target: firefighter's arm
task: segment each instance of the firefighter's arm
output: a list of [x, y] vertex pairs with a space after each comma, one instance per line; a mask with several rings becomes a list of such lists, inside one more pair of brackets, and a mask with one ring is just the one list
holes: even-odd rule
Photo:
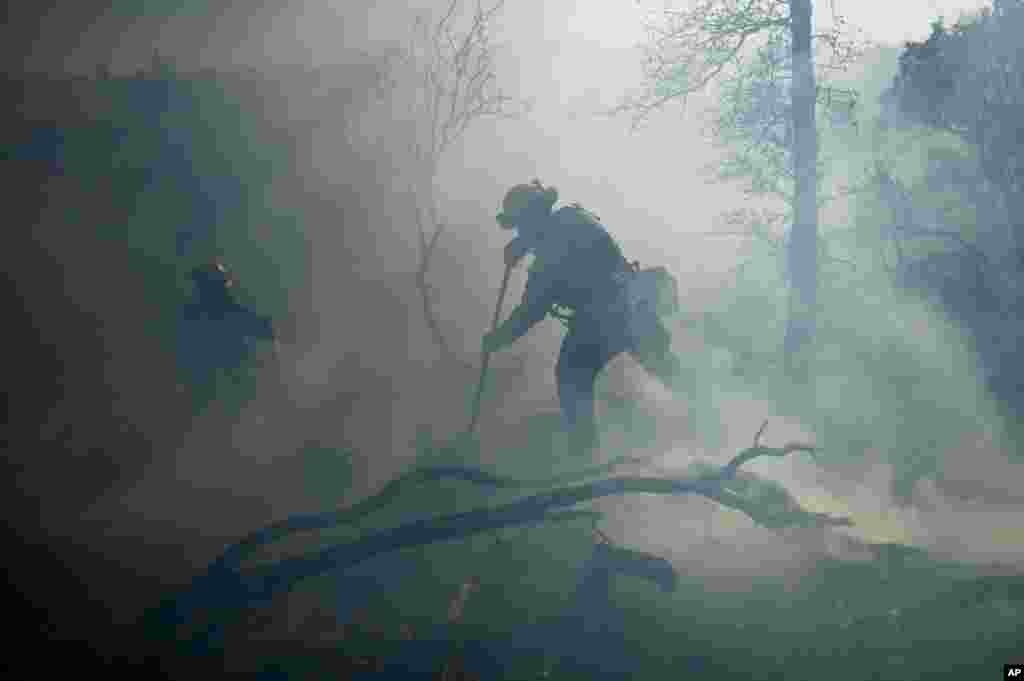
[[517, 306], [506, 321], [494, 331], [487, 334], [484, 340], [484, 350], [488, 352], [494, 352], [516, 341], [528, 332], [531, 328], [545, 317], [549, 308], [528, 304], [524, 302]]
[[522, 302], [513, 310], [508, 319], [495, 330], [485, 335], [483, 349], [487, 352], [494, 352], [518, 340], [546, 316], [554, 302], [556, 281], [549, 272], [535, 271], [529, 275]]
[[256, 338], [261, 340], [274, 341], [277, 339], [277, 335], [272, 318], [270, 316], [258, 315], [253, 315], [252, 322], [251, 335]]
[[504, 248], [504, 262], [506, 266], [514, 267], [531, 249], [528, 239], [521, 234], [511, 240]]

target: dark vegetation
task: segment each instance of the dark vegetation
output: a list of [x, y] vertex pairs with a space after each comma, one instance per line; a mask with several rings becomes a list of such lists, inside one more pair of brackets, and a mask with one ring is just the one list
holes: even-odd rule
[[[156, 59], [147, 71], [74, 78], [29, 74], [6, 74], [3, 83], [4, 100], [17, 105], [5, 117], [2, 162], [7, 190], [6, 268], [5, 345], [8, 351], [8, 418], [5, 433], [5, 508], [11, 540], [8, 583], [16, 586], [29, 614], [21, 634], [31, 639], [42, 633], [57, 649], [92, 648], [101, 656], [134, 657], [144, 643], [128, 628], [116, 626], [118, 609], [163, 590], [167, 566], [182, 562], [180, 545], [190, 541], [173, 527], [163, 543], [128, 535], [112, 547], [91, 537], [66, 536], [62, 518], [74, 518], [101, 494], [128, 489], [154, 465], [172, 456], [205, 398], [179, 389], [181, 378], [175, 371], [175, 322], [188, 291], [187, 270], [229, 246], [233, 265], [250, 274], [243, 292], [259, 298], [259, 308], [280, 316], [286, 306], [284, 283], [300, 287], [304, 244], [278, 223], [274, 254], [247, 245], [245, 226], [256, 197], [285, 166], [294, 147], [293, 134], [272, 124], [286, 101], [265, 75], [256, 73], [175, 73]], [[252, 382], [220, 389], [219, 400], [238, 404]], [[108, 604], [92, 593], [99, 584], [120, 595]], [[139, 559], [135, 566], [120, 564], [124, 550]], [[25, 664], [46, 666], [46, 658], [31, 657]], [[239, 108], [265, 115], [239, 116]], [[261, 145], [248, 145], [249, 136], [260, 138]], [[239, 121], [259, 131], [240, 129]]]
[[1024, 111], [1024, 65], [1018, 37], [1024, 25], [1024, 7], [1018, 2], [996, 2], [994, 10], [985, 10], [978, 17], [947, 27], [936, 21], [927, 41], [907, 44], [900, 58], [899, 72], [886, 97], [889, 121], [894, 126], [916, 125], [953, 134], [968, 144], [974, 154], [969, 160], [955, 155], [932, 158], [926, 183], [933, 189], [956, 189], [959, 197], [982, 215], [974, 238], [959, 236], [926, 212], [916, 210], [908, 190], [886, 174], [879, 175], [885, 200], [896, 206], [902, 223], [894, 226], [894, 240], [931, 240], [943, 246], [924, 257], [904, 259], [897, 263], [902, 282], [932, 297], [969, 330], [983, 364], [989, 387], [1019, 422], [1024, 414], [1024, 292]]

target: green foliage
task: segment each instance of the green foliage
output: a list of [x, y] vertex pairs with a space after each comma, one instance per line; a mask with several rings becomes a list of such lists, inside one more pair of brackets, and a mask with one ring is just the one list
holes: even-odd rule
[[667, 70], [661, 79], [659, 79], [653, 87], [653, 93], [655, 97], [668, 99], [684, 96], [687, 91], [687, 87], [690, 81], [689, 65], [685, 63], [681, 63], [673, 66]]
[[733, 288], [724, 291], [705, 321], [704, 329], [709, 348], [704, 360], [713, 367], [712, 348], [723, 348], [730, 357], [709, 381], [721, 385], [731, 385], [777, 403], [812, 426], [823, 449], [823, 461], [862, 453], [865, 440], [884, 452], [904, 482], [932, 473], [938, 456], [966, 433], [974, 432], [993, 422], [994, 414], [977, 381], [974, 360], [960, 331], [928, 304], [898, 291], [878, 269], [840, 267], [826, 268], [819, 287], [820, 312], [814, 387], [810, 393], [793, 388], [777, 367], [779, 330], [785, 317], [784, 286], [776, 263], [765, 255], [748, 263], [737, 276]]
[[716, 386], [730, 385], [776, 401], [781, 408], [812, 426], [823, 449], [823, 461], [861, 454], [867, 445], [881, 450], [895, 467], [897, 494], [905, 496], [916, 479], [934, 473], [938, 457], [965, 434], [999, 426], [994, 407], [978, 382], [975, 360], [964, 334], [932, 304], [900, 290], [890, 278], [897, 246], [905, 259], [956, 249], [949, 239], [892, 240], [892, 226], [901, 220], [878, 193], [875, 172], [880, 163], [907, 187], [915, 203], [970, 242], [977, 233], [979, 216], [957, 186], [929, 186], [930, 167], [939, 160], [973, 163], [971, 151], [954, 135], [917, 129], [895, 129], [879, 125], [880, 109], [875, 103], [896, 70], [895, 54], [884, 51], [871, 55], [859, 78], [840, 83], [860, 93], [857, 130], [828, 125], [819, 115], [822, 194], [825, 198], [820, 241], [819, 319], [813, 391], [796, 390], [778, 370], [778, 340], [787, 313], [785, 251], [778, 224], [788, 221], [788, 209], [772, 212], [781, 197], [784, 206], [792, 183], [784, 161], [784, 151], [736, 124], [750, 108], [754, 79], [737, 78], [728, 85], [719, 133], [731, 156], [717, 171], [721, 179], [745, 178], [750, 194], [764, 196], [765, 210], [750, 209], [732, 216], [729, 224], [742, 226], [751, 235], [731, 289], [723, 290], [705, 319], [706, 363], [714, 368], [714, 347], [727, 354], [708, 381]]

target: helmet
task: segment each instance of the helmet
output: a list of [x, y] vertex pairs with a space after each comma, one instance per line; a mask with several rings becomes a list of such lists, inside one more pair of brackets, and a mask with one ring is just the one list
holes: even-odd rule
[[218, 258], [205, 264], [195, 268], [191, 272], [191, 276], [195, 284], [201, 289], [220, 288], [224, 289], [232, 287], [235, 281], [229, 269]]
[[548, 212], [557, 200], [558, 192], [554, 187], [545, 187], [536, 179], [530, 184], [520, 184], [514, 186], [506, 192], [502, 202], [502, 210], [495, 218], [503, 228], [512, 229], [526, 214], [543, 209]]

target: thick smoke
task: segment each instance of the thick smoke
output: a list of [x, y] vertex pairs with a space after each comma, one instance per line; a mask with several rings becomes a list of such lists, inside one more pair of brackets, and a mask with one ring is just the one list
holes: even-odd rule
[[[158, 349], [137, 346], [122, 316], [147, 309], [145, 301], [103, 306], [111, 294], [77, 266], [71, 246], [51, 254], [65, 266], [65, 283], [101, 321], [104, 351], [112, 358], [103, 379], [121, 399], [106, 416], [143, 432], [148, 466], [92, 498], [46, 515], [47, 529], [168, 583], [181, 582], [239, 535], [292, 513], [317, 510], [324, 501], [310, 494], [301, 452], [311, 442], [352, 449], [352, 483], [345, 502], [365, 496], [414, 462], [416, 429], [429, 425], [436, 438], [454, 437], [465, 424], [480, 338], [488, 326], [500, 280], [503, 235], [493, 220], [505, 187], [537, 177], [598, 214], [632, 259], [673, 269], [683, 285], [684, 317], [674, 330], [676, 349], [704, 371], [701, 381], [723, 437], [710, 445], [693, 438], [686, 399], [672, 397], [628, 359], [616, 360], [602, 380], [602, 389], [635, 400], [656, 426], [647, 448], [654, 471], [681, 471], [696, 460], [723, 462], [746, 445], [766, 418], [768, 444], [817, 439], [819, 424], [799, 422], [779, 401], [720, 379], [739, 358], [707, 342], [699, 323], [717, 306], [743, 252], [735, 239], [707, 237], [719, 214], [747, 200], [737, 188], [709, 184], [701, 169], [716, 159], [693, 120], [669, 111], [632, 135], [625, 120], [590, 115], [614, 102], [637, 81], [636, 52], [629, 46], [606, 47], [586, 30], [568, 2], [544, 3], [544, 12], [565, 22], [555, 36], [537, 7], [509, 6], [499, 51], [499, 78], [514, 96], [535, 99], [533, 111], [521, 121], [482, 121], [443, 162], [439, 205], [448, 229], [431, 270], [439, 322], [467, 369], [443, 364], [424, 322], [414, 275], [419, 255], [402, 145], [407, 129], [389, 94], [375, 85], [403, 37], [408, 7], [383, 12], [306, 2], [270, 14], [226, 13], [215, 20], [193, 13], [166, 20], [140, 19], [131, 31], [111, 17], [80, 37], [75, 63], [96, 63], [113, 55], [114, 68], [129, 71], [148, 59], [154, 44], [184, 68], [256, 69], [266, 89], [280, 88], [286, 108], [263, 113], [268, 125], [295, 139], [294, 153], [263, 201], [276, 216], [286, 215], [303, 242], [309, 269], [286, 283], [288, 338], [278, 370], [262, 376], [255, 396], [236, 413], [215, 407], [189, 422], [172, 394], [175, 386]], [[823, 555], [870, 560], [869, 542], [906, 542], [969, 562], [1024, 562], [1018, 522], [1024, 473], [1007, 461], [983, 397], [963, 399], [980, 413], [978, 430], [941, 443], [942, 474], [919, 482], [908, 504], [893, 497], [891, 452], [883, 434], [865, 433], [866, 455], [857, 461], [836, 463], [797, 458], [754, 464], [751, 471], [782, 483], [809, 509], [852, 517], [853, 529], [770, 532], [700, 499], [607, 500], [608, 534], [621, 543], [668, 557], [681, 569], [737, 589], [752, 575], [783, 573], [798, 578]], [[522, 425], [532, 416], [557, 411], [552, 372], [561, 328], [549, 322], [494, 361], [503, 370], [487, 404], [481, 438], [510, 445], [526, 439]], [[326, 90], [341, 88], [341, 102], [289, 84], [294, 70], [322, 69]], [[867, 405], [872, 390], [885, 390], [886, 376], [859, 376], [835, 389]], [[905, 333], [939, 345], [947, 330], [930, 327]], [[514, 274], [505, 314], [522, 294], [525, 271]], [[117, 602], [117, 583], [97, 585], [96, 598]], [[147, 602], [116, 605], [115, 619], [127, 619]], [[38, 239], [55, 247], [64, 237], [44, 227]], [[254, 223], [247, 242], [273, 244]], [[116, 33], [116, 50], [106, 55], [99, 45]], [[621, 432], [610, 436], [607, 450], [630, 440]], [[365, 80], [330, 81], [339, 71]], [[164, 417], [171, 412], [179, 429], [171, 434]], [[372, 25], [373, 41], [358, 42]]]

